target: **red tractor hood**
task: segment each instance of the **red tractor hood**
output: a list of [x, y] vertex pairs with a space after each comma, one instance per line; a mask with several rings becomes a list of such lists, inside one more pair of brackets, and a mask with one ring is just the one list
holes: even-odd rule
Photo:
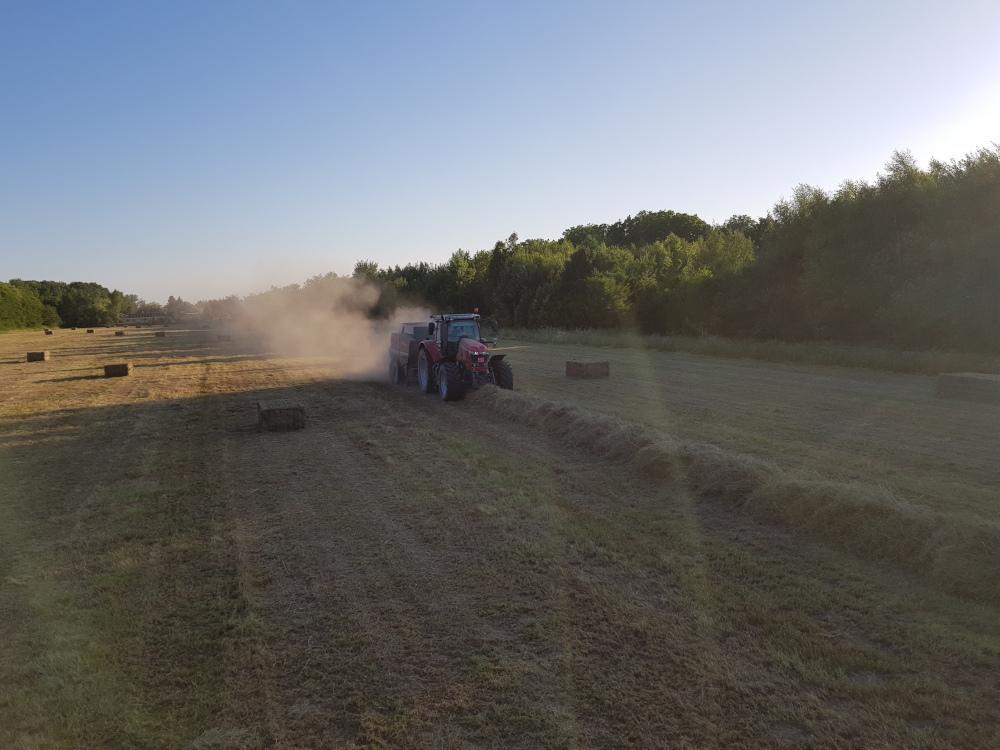
[[487, 353], [487, 346], [481, 342], [474, 339], [466, 338], [462, 338], [459, 343], [458, 352], [460, 356], [465, 353]]

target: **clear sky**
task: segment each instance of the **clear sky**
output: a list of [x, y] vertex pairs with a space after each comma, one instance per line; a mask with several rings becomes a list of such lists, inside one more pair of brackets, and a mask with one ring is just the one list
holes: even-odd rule
[[1000, 139], [1000, 2], [985, 2], [567, 2], [345, 3], [323, 2], [49, 2], [0, 0], [0, 277], [94, 280], [154, 300], [241, 294], [327, 272], [349, 273], [359, 257], [385, 264], [443, 260], [457, 248], [480, 250], [515, 231], [522, 237], [555, 237], [574, 224], [616, 220], [636, 211], [672, 208], [719, 222], [735, 212], [761, 215], [802, 181], [830, 189], [846, 178], [872, 178], [894, 149], [910, 149], [919, 160], [953, 158]]

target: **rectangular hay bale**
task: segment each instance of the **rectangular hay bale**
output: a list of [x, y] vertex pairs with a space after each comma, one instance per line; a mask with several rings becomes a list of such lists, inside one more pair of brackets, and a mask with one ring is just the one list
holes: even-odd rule
[[589, 362], [567, 361], [565, 373], [567, 377], [584, 379], [599, 378], [606, 378], [610, 376], [610, 365], [608, 361], [596, 362]]
[[981, 373], [946, 373], [938, 376], [936, 384], [936, 395], [941, 398], [957, 399], [984, 402], [1000, 403], [1000, 375]]
[[27, 352], [26, 361], [30, 362], [39, 361], [48, 361], [50, 358], [50, 351], [36, 351], [34, 352]]
[[92, 334], [94, 333], [94, 329], [90, 328], [92, 329], [87, 329], [86, 332], [88, 334]]
[[104, 365], [104, 377], [118, 377], [129, 376], [134, 366], [130, 363], [118, 363], [118, 364]]
[[258, 431], [278, 431], [297, 430], [305, 427], [305, 416], [303, 407], [288, 401], [280, 400], [269, 400], [257, 402], [258, 416]]
[[120, 331], [115, 331], [115, 336], [125, 336], [125, 331], [123, 330], [118, 330]]

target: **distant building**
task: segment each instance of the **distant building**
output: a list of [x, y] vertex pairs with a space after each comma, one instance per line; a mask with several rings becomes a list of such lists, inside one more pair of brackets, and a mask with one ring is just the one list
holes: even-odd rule
[[156, 315], [127, 315], [122, 317], [122, 323], [126, 325], [145, 325], [162, 324], [168, 322], [168, 316], [164, 314]]
[[189, 311], [185, 311], [175, 314], [173, 318], [174, 322], [192, 325], [199, 325], [203, 323], [202, 313], [198, 310], [193, 310]]

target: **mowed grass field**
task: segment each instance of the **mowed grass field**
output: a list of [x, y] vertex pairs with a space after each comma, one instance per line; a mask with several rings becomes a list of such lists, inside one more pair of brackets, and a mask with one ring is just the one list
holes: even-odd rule
[[[934, 393], [935, 377], [816, 365], [790, 365], [640, 349], [529, 343], [510, 339], [511, 358], [519, 364], [517, 383], [519, 390], [644, 424], [691, 440], [704, 441], [735, 452], [763, 458], [802, 475], [838, 481], [854, 481], [886, 488], [905, 500], [945, 513], [970, 514], [996, 522], [1000, 514], [1000, 405], [937, 398]], [[566, 360], [610, 361], [612, 377], [593, 381], [568, 380], [565, 376]]]
[[[621, 747], [992, 747], [1000, 744], [1000, 612], [997, 607], [948, 595], [897, 568], [872, 563], [691, 493], [683, 482], [657, 482], [495, 410], [486, 391], [454, 405], [385, 383], [343, 381], [335, 358], [279, 358], [242, 339], [222, 343], [210, 332], [130, 330], [124, 338], [100, 329], [0, 335], [0, 747]], [[590, 353], [538, 346], [510, 351], [519, 389], [787, 463], [799, 470], [884, 482], [907, 492], [923, 486], [906, 468], [954, 490], [956, 513], [989, 515], [990, 466], [931, 434], [953, 423], [986, 433], [987, 407], [933, 402], [927, 380], [616, 350], [609, 382], [566, 382], [561, 362]], [[272, 396], [294, 399], [307, 409], [307, 429], [290, 433], [257, 433], [255, 401]], [[137, 365], [131, 377], [103, 379], [99, 366], [127, 359]], [[25, 351], [50, 349], [52, 361], [27, 364]], [[924, 490], [923, 503], [947, 504], [938, 493]], [[968, 450], [990, 451], [969, 437]]]

